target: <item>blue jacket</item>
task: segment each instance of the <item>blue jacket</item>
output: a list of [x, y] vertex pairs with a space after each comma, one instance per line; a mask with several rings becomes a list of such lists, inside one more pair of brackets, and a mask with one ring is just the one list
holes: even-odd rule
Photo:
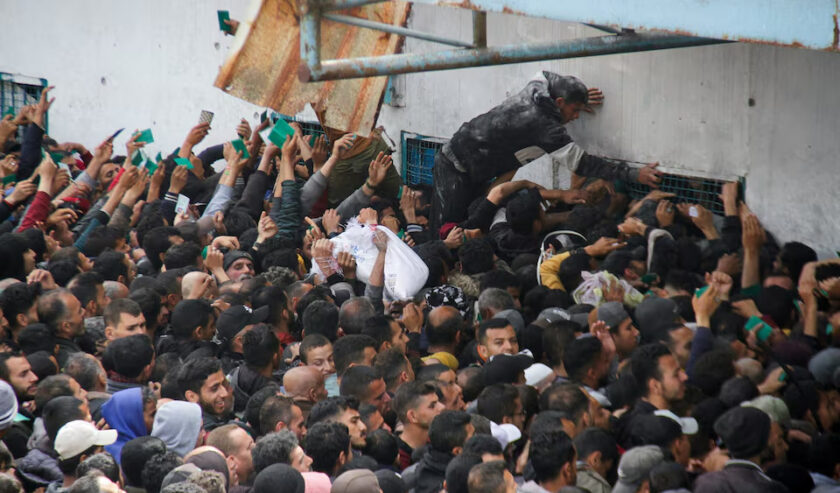
[[111, 428], [118, 431], [118, 437], [115, 443], [104, 448], [110, 453], [119, 464], [120, 460], [120, 453], [124, 444], [135, 438], [149, 434], [144, 421], [142, 392], [141, 388], [137, 387], [117, 392], [112, 395], [111, 399], [102, 406], [102, 415]]

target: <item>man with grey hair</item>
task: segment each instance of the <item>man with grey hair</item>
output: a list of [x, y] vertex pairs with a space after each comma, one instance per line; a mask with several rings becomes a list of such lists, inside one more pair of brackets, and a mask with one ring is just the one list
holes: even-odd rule
[[479, 313], [483, 320], [488, 320], [495, 317], [498, 313], [507, 310], [515, 309], [515, 302], [512, 296], [505, 290], [498, 288], [487, 288], [478, 296], [478, 307]]
[[376, 315], [373, 305], [367, 297], [354, 297], [342, 303], [339, 314], [339, 326], [343, 331], [345, 335], [356, 334], [360, 334], [368, 319]]

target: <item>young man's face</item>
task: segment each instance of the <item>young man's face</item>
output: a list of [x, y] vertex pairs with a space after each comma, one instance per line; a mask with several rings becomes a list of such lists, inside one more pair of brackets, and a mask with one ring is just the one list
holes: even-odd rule
[[432, 420], [444, 410], [446, 409], [444, 405], [438, 398], [436, 392], [431, 393], [423, 396], [418, 400], [417, 406], [413, 409], [409, 418], [413, 424], [417, 425], [424, 429], [428, 429], [430, 427]]
[[236, 463], [236, 472], [241, 481], [245, 482], [253, 471], [253, 467], [251, 451], [255, 444], [254, 440], [246, 431], [238, 427], [231, 431], [229, 437], [234, 446], [234, 450], [232, 454]]
[[670, 343], [670, 347], [681, 367], [686, 368], [689, 360], [691, 349], [691, 343], [693, 339], [694, 333], [689, 327], [684, 326], [669, 332]]
[[486, 331], [485, 340], [481, 345], [484, 349], [484, 356], [486, 362], [494, 356], [501, 354], [507, 354], [511, 355], [516, 354], [519, 350], [518, 343], [514, 328], [509, 324], [505, 327], [501, 328], [491, 328]]
[[448, 410], [460, 410], [462, 411], [466, 409], [466, 405], [463, 399], [463, 394], [462, 387], [457, 382], [457, 378], [454, 371], [450, 370], [438, 374], [436, 378], [436, 382], [444, 397], [443, 406]]
[[200, 390], [199, 403], [206, 412], [217, 416], [225, 414], [227, 410], [228, 397], [232, 395], [230, 386], [222, 370], [220, 370], [208, 376], [204, 382]]
[[617, 352], [621, 355], [629, 355], [638, 346], [639, 332], [632, 322], [632, 318], [628, 318], [621, 322], [615, 332], [611, 332], [611, 334], [615, 343]]
[[364, 448], [366, 445], [366, 440], [367, 428], [358, 411], [348, 408], [340, 415], [337, 421], [348, 427], [351, 443], [354, 448]]
[[293, 468], [302, 473], [311, 471], [310, 467], [313, 461], [304, 451], [300, 446], [297, 446], [290, 455], [290, 464]]
[[115, 328], [110, 326], [106, 327], [106, 337], [110, 340], [115, 340], [137, 334], [147, 334], [145, 316], [141, 313], [136, 316], [124, 312], [119, 315], [121, 316]]
[[681, 368], [676, 359], [673, 355], [668, 354], [659, 358], [659, 369], [662, 376], [661, 381], [663, 396], [667, 402], [673, 402], [682, 399], [685, 393], [685, 384], [687, 377], [685, 371]]
[[582, 103], [573, 103], [567, 102], [562, 98], [557, 98], [555, 101], [562, 116], [564, 123], [570, 123], [578, 118], [585, 105]]
[[386, 385], [383, 379], [380, 378], [371, 382], [368, 387], [367, 397], [364, 403], [372, 404], [384, 415], [389, 408], [389, 404], [391, 399], [387, 391]]
[[38, 377], [32, 370], [28, 361], [24, 356], [10, 358], [5, 362], [9, 375], [9, 383], [14, 389], [19, 402], [29, 401], [33, 399], [37, 390]]
[[333, 357], [333, 348], [331, 344], [327, 344], [324, 346], [308, 349], [306, 357], [307, 365], [315, 368], [319, 370], [325, 378], [336, 372]]
[[409, 340], [405, 330], [395, 321], [390, 321], [391, 329], [391, 338], [390, 342], [392, 347], [396, 347], [404, 354], [405, 354]]

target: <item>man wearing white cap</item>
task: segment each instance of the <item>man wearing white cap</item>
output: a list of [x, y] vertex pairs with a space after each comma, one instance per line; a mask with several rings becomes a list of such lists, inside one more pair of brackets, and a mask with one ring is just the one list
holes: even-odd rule
[[98, 430], [92, 423], [82, 420], [75, 420], [67, 423], [59, 429], [54, 442], [54, 448], [59, 457], [58, 466], [64, 476], [63, 488], [71, 486], [76, 480], [75, 473], [77, 466], [88, 457], [97, 453], [104, 451], [104, 446], [113, 444], [117, 439], [117, 430]]

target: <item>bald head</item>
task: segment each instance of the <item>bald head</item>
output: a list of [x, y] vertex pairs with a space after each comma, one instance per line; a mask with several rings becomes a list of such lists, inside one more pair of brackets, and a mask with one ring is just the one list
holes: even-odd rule
[[302, 366], [293, 368], [287, 371], [283, 378], [283, 384], [286, 395], [296, 400], [304, 400], [314, 402], [322, 401], [326, 396], [326, 391], [324, 383], [324, 377], [321, 371], [314, 367], [308, 366]]
[[116, 281], [104, 281], [103, 285], [105, 292], [106, 296], [112, 300], [124, 298], [128, 297], [129, 293], [129, 288], [124, 284], [120, 282]]
[[181, 283], [182, 297], [185, 299], [190, 299], [194, 297], [193, 294], [203, 289], [205, 281], [211, 283], [204, 292], [203, 298], [215, 298], [217, 294], [217, 289], [214, 281], [210, 275], [200, 271], [188, 272], [183, 278]]
[[458, 333], [463, 324], [463, 319], [459, 311], [455, 308], [450, 306], [445, 305], [433, 309], [429, 314], [427, 320], [427, 335], [429, 342], [429, 352], [444, 351], [453, 352], [454, 347], [457, 343]]
[[213, 446], [205, 445], [196, 448], [191, 451], [183, 458], [185, 462], [190, 458], [208, 451], [213, 452], [217, 454], [224, 459], [225, 456], [219, 449]]

